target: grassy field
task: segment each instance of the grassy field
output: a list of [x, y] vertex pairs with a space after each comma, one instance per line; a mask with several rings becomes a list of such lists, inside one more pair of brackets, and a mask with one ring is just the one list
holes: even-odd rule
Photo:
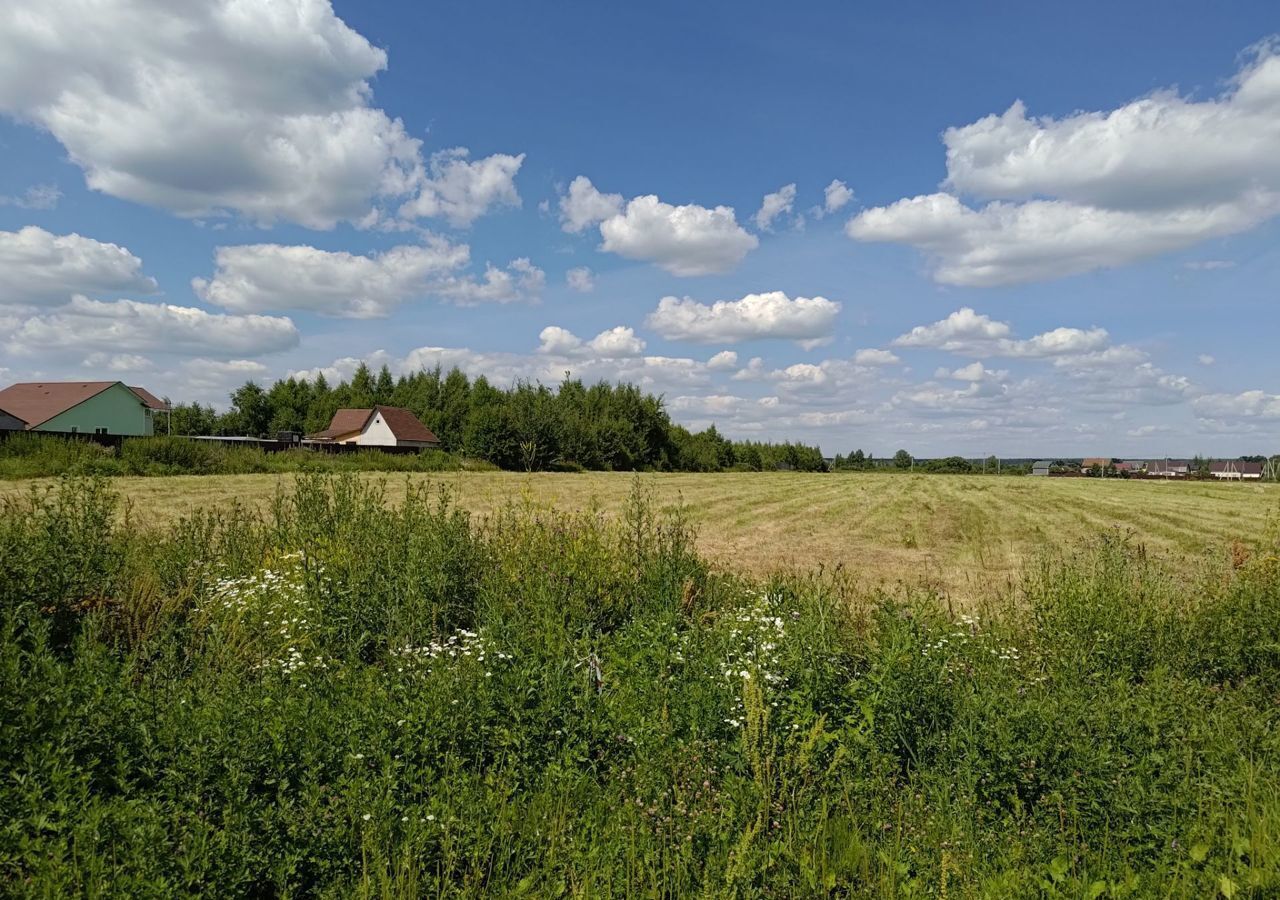
[[[1280, 485], [871, 474], [722, 473], [641, 475], [639, 479], [666, 513], [681, 505], [696, 531], [699, 552], [726, 569], [762, 576], [783, 568], [803, 570], [842, 565], [868, 584], [900, 582], [933, 586], [957, 599], [973, 598], [1010, 583], [1043, 550], [1073, 549], [1115, 529], [1175, 568], [1196, 569], [1206, 554], [1226, 554], [1235, 541], [1254, 541], [1280, 511]], [[385, 482], [388, 501], [402, 501], [407, 484], [439, 483], [449, 487], [460, 506], [487, 516], [511, 502], [561, 510], [618, 511], [638, 477], [624, 473], [538, 474], [456, 472], [437, 475], [360, 475], [364, 481]], [[140, 523], [165, 525], [195, 508], [224, 506], [233, 501], [264, 506], [280, 490], [290, 490], [294, 477], [283, 475], [117, 478], [111, 484], [129, 500]], [[0, 497], [23, 493], [27, 482], [0, 482]]]
[[[786, 522], [812, 536], [849, 519], [951, 542], [967, 512], [1011, 540], [1018, 526], [1100, 533], [1088, 546], [1027, 568], [1013, 591], [962, 610], [924, 592], [868, 588], [848, 570], [754, 579], [706, 565], [679, 519], [665, 518], [627, 479], [491, 479], [568, 505], [586, 504], [594, 483], [612, 518], [512, 506], [481, 522], [425, 489], [389, 506], [365, 478], [306, 476], [272, 509], [190, 514], [190, 490], [151, 498], [147, 529], [124, 517], [108, 480], [60, 482], [49, 494], [0, 501], [0, 896], [950, 898], [1280, 897], [1280, 534], [1172, 570], [1135, 542], [1109, 538], [1112, 521], [1139, 524], [1174, 547], [1204, 521], [1228, 538], [1235, 509], [1256, 519], [1270, 496], [1230, 490], [1024, 481], [991, 483], [946, 478], [653, 479], [667, 499], [682, 485], [709, 535], [718, 509], [743, 542], [753, 533], [801, 551]], [[923, 529], [941, 503], [953, 509], [934, 533]], [[1161, 511], [1189, 521], [1172, 531], [1158, 527]]]

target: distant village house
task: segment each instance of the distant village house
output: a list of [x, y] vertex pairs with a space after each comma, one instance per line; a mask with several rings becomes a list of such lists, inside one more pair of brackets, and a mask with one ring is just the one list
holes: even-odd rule
[[1153, 460], [1147, 463], [1146, 470], [1148, 476], [1167, 478], [1186, 478], [1190, 474], [1191, 464], [1189, 460], [1166, 460]]
[[418, 420], [412, 412], [406, 409], [386, 406], [376, 406], [370, 409], [339, 409], [327, 429], [310, 436], [310, 440], [319, 442], [376, 447], [408, 447], [431, 448], [440, 446], [438, 438]]
[[1221, 480], [1262, 480], [1264, 465], [1260, 462], [1249, 462], [1237, 460], [1211, 462], [1209, 470], [1213, 478]]
[[0, 391], [0, 430], [138, 436], [155, 434], [155, 414], [168, 411], [168, 405], [145, 389], [115, 381], [57, 382], [19, 383]]

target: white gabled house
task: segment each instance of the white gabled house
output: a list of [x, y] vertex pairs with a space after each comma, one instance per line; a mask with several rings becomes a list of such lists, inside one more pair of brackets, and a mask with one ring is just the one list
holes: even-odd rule
[[350, 444], [374, 447], [406, 447], [433, 448], [439, 446], [439, 439], [408, 409], [378, 405], [370, 409], [339, 409], [327, 429], [310, 436], [310, 440], [327, 443]]

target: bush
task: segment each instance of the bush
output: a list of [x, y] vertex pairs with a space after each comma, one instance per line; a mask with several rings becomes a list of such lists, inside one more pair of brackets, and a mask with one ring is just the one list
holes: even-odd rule
[[58, 435], [35, 433], [15, 433], [0, 441], [0, 478], [28, 478], [69, 474], [86, 475], [104, 475], [123, 474], [123, 470], [111, 449], [86, 441], [71, 439]]
[[372, 449], [351, 453], [330, 453], [299, 448], [270, 453], [255, 445], [246, 446], [174, 436], [135, 437], [123, 440], [118, 450], [68, 436], [23, 433], [0, 442], [0, 478], [26, 478], [65, 475], [122, 475], [151, 476], [314, 472], [437, 472], [463, 469], [481, 471], [497, 469], [492, 464], [474, 460], [462, 461], [443, 451], [429, 449], [409, 454], [394, 454]]
[[214, 445], [209, 442], [194, 441], [183, 437], [157, 436], [135, 438], [121, 443], [119, 457], [129, 474], [142, 475], [211, 474], [226, 469], [226, 453], [223, 447]]

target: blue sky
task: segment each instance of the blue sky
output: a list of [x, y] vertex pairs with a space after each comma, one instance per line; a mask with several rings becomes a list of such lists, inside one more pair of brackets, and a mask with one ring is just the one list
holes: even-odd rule
[[402, 372], [441, 361], [502, 381], [563, 375], [632, 380], [664, 395], [676, 419], [746, 437], [807, 440], [836, 451], [1043, 455], [1163, 455], [1274, 452], [1280, 439], [1280, 252], [1280, 20], [1273, 3], [1233, 3], [1229, 14], [1194, 3], [1078, 4], [1058, 12], [1011, 4], [901, 4], [891, 10], [852, 4], [615, 4], [226, 2], [14, 0], [0, 15], [0, 381], [118, 376], [174, 398], [222, 403], [235, 384], [293, 373], [347, 375], [361, 359]]

